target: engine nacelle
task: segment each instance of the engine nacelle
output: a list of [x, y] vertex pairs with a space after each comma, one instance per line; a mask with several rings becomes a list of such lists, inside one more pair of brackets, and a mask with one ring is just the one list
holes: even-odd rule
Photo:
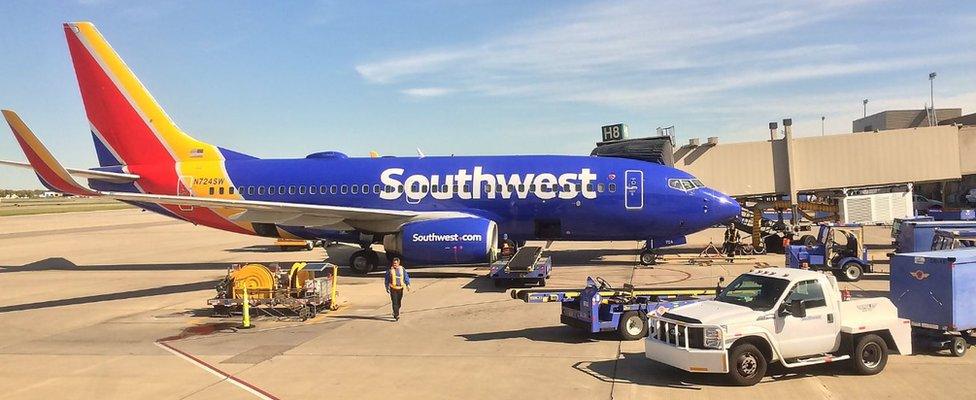
[[498, 230], [495, 222], [487, 219], [475, 217], [460, 217], [454, 218], [412, 222], [404, 225], [399, 233], [385, 235], [383, 242], [386, 251], [398, 253], [403, 261], [412, 264], [431, 265], [478, 264], [491, 262], [497, 252]]

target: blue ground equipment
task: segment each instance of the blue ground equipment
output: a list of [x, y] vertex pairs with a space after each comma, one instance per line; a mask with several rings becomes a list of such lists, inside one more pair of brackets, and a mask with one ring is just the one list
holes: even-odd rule
[[950, 250], [976, 247], [976, 229], [936, 229], [930, 249], [934, 251], [941, 250]]
[[976, 280], [976, 249], [960, 249], [896, 254], [891, 257], [890, 298], [898, 309], [899, 317], [911, 320], [914, 346], [920, 348], [933, 347], [937, 349], [949, 349], [954, 356], [963, 356], [970, 345], [976, 344]]
[[612, 288], [603, 278], [588, 277], [585, 289], [533, 289], [513, 290], [511, 294], [513, 298], [522, 300], [528, 303], [562, 302], [560, 322], [566, 325], [583, 329], [591, 333], [616, 331], [623, 340], [635, 340], [645, 337], [647, 333], [647, 315], [652, 313], [661, 314], [675, 307], [695, 302], [717, 294], [717, 287], [675, 287], [637, 288], [627, 284], [621, 289]]
[[894, 218], [892, 224], [891, 232], [892, 244], [897, 247], [901, 229], [905, 222], [923, 222], [934, 221], [934, 218], [930, 216], [913, 216], [915, 217], [901, 218]]
[[901, 224], [899, 235], [897, 239], [895, 253], [904, 253], [926, 251], [930, 249], [935, 233], [935, 229], [976, 229], [976, 221], [906, 221]]
[[962, 220], [967, 221], [976, 219], [976, 210], [970, 209], [961, 209], [957, 210], [933, 210], [928, 212], [927, 215], [932, 217], [936, 221], [958, 221]]
[[790, 268], [798, 268], [816, 270], [831, 271], [840, 279], [853, 282], [859, 281], [864, 272], [872, 272], [872, 265], [868, 259], [868, 253], [863, 240], [863, 226], [856, 224], [836, 224], [822, 223], [817, 236], [806, 235], [786, 249], [786, 266]]
[[542, 247], [534, 246], [524, 246], [518, 250], [510, 260], [500, 260], [491, 264], [488, 276], [494, 283], [498, 287], [514, 284], [524, 284], [535, 283], [543, 287], [552, 270], [551, 258], [542, 256], [543, 251]]

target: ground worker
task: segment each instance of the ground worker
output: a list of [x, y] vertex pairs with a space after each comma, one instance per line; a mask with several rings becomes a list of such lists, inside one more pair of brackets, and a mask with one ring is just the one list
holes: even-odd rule
[[501, 252], [501, 259], [504, 260], [509, 260], [513, 257], [514, 253], [513, 248], [508, 242], [504, 242], [502, 245]]
[[402, 301], [403, 293], [405, 288], [409, 290], [410, 286], [410, 278], [405, 269], [400, 264], [400, 258], [394, 257], [388, 270], [385, 277], [386, 290], [390, 294], [392, 306], [392, 314], [395, 321], [399, 321], [399, 313]]

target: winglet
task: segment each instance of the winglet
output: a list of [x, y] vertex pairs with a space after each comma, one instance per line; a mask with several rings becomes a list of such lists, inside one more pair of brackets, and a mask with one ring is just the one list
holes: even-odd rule
[[77, 195], [86, 195], [91, 196], [100, 194], [77, 183], [44, 146], [16, 113], [10, 110], [0, 110], [10, 127], [28, 159], [41, 181], [48, 188], [62, 192]]

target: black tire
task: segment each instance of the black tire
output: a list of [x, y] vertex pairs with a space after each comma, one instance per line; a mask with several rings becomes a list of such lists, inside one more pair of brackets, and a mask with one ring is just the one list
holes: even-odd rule
[[863, 269], [860, 265], [853, 261], [849, 261], [843, 265], [840, 271], [840, 275], [844, 281], [852, 282], [856, 282], [860, 280], [863, 275]]
[[949, 349], [952, 356], [959, 357], [963, 357], [966, 353], [968, 349], [969, 344], [964, 337], [955, 336], [950, 340]]
[[729, 363], [730, 369], [728, 375], [733, 384], [740, 386], [752, 386], [759, 382], [765, 375], [767, 368], [767, 360], [760, 350], [753, 345], [748, 343], [743, 343], [732, 348], [729, 357]]
[[305, 249], [306, 251], [310, 251], [314, 249], [314, 243], [310, 241], [307, 241], [306, 244]]
[[873, 375], [881, 372], [885, 368], [888, 356], [888, 350], [886, 342], [880, 337], [874, 334], [868, 334], [858, 338], [855, 345], [853, 354], [851, 355], [853, 362], [853, 368], [856, 373], [862, 375]]
[[647, 322], [637, 311], [629, 311], [622, 314], [618, 323], [617, 330], [621, 339], [627, 341], [638, 340], [646, 336], [648, 331]]
[[643, 250], [639, 256], [639, 260], [641, 264], [647, 266], [656, 264], [656, 255], [653, 251], [649, 250]]
[[362, 250], [352, 254], [349, 261], [350, 269], [355, 273], [361, 275], [365, 275], [371, 272], [376, 267], [376, 254], [373, 252]]
[[815, 236], [811, 235], [803, 235], [799, 240], [797, 244], [803, 245], [806, 246], [813, 246], [817, 244], [817, 239]]

